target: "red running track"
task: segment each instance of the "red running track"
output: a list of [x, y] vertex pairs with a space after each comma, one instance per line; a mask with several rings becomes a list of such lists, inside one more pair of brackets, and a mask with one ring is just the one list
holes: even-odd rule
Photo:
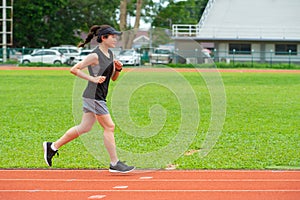
[[61, 200], [85, 200], [94, 199], [115, 200], [119, 199], [148, 200], [172, 200], [176, 199], [183, 200], [275, 200], [300, 200], [300, 171], [262, 171], [218, 170], [182, 171], [175, 170], [173, 171], [153, 171], [137, 170], [129, 174], [124, 175], [118, 174], [112, 174], [105, 170], [0, 170], [0, 199], [3, 200]]

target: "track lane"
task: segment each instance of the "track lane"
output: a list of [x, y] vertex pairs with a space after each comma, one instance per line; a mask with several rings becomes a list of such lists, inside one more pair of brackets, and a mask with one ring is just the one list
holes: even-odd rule
[[0, 170], [0, 199], [10, 200], [13, 199], [28, 199], [32, 200], [39, 199], [61, 199], [66, 200], [70, 199], [74, 200], [85, 199], [107, 199], [114, 200], [122, 198], [139, 200], [144, 199], [154, 200], [157, 199], [178, 199], [229, 200], [241, 199], [246, 200], [299, 200], [300, 192], [300, 171], [274, 171], [268, 170], [264, 171], [260, 170], [256, 171], [246, 170], [200, 170], [182, 171], [178, 170], [170, 171], [152, 171], [138, 170], [133, 173], [125, 175], [119, 175], [111, 174], [105, 170]]

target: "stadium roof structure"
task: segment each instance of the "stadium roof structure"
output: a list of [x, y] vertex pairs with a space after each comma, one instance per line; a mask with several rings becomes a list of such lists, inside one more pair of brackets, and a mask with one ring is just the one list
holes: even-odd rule
[[198, 24], [194, 25], [190, 25], [174, 24], [172, 29], [174, 38], [181, 39], [185, 38], [210, 41], [223, 40], [264, 41], [300, 41], [300, 22], [299, 18], [300, 0], [209, 0], [204, 12]]

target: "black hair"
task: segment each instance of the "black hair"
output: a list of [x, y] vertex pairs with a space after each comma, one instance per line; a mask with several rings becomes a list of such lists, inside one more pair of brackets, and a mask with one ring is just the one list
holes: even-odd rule
[[83, 47], [88, 43], [96, 36], [97, 36], [97, 42], [101, 43], [102, 41], [102, 36], [105, 38], [108, 38], [109, 34], [105, 35], [100, 36], [99, 38], [99, 31], [110, 27], [109, 25], [93, 25], [90, 29], [88, 34], [84, 42], [82, 43], [81, 41], [78, 45], [78, 47]]

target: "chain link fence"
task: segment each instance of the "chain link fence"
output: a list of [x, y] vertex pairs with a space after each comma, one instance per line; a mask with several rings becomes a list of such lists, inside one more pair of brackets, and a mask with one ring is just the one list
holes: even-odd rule
[[[174, 50], [171, 55], [172, 59], [172, 63], [177, 64], [200, 64], [211, 63], [212, 61], [216, 63], [224, 63], [233, 65], [237, 63], [245, 62], [250, 63], [266, 63], [270, 65], [271, 68], [273, 64], [295, 64], [300, 65], [300, 52], [285, 52], [263, 51], [244, 51], [221, 51], [213, 50], [205, 51], [196, 49], [194, 50]], [[24, 55], [31, 54], [44, 48], [36, 49], [38, 48], [7, 48], [7, 63], [19, 64], [22, 59]], [[0, 62], [2, 62], [3, 53], [3, 49], [0, 47]], [[143, 56], [141, 53], [141, 59]]]

